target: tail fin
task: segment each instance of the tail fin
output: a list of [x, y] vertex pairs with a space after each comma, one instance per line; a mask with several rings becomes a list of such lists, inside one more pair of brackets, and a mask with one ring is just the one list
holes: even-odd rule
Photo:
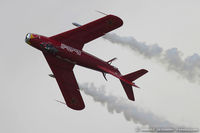
[[[140, 69], [142, 70], [139, 70], [135, 72], [128, 74], [124, 76], [122, 76], [122, 78], [120, 80], [123, 87], [127, 95], [130, 100], [135, 101], [134, 94], [132, 89], [132, 85], [133, 86], [137, 87], [140, 88], [134, 84], [135, 83], [131, 84], [130, 85], [130, 81], [132, 83], [132, 81], [134, 81], [138, 78], [142, 76], [148, 72], [148, 71], [144, 69]], [[127, 81], [129, 82], [126, 82]]]
[[129, 99], [130, 100], [135, 101], [135, 99], [132, 87], [130, 84], [128, 84], [125, 82], [121, 80], [120, 80], [123, 87], [127, 96]]
[[100, 70], [104, 71], [118, 78], [119, 79], [120, 79], [122, 85], [129, 99], [134, 101], [135, 100], [132, 88], [132, 86], [139, 88], [136, 84], [135, 86], [135, 83], [131, 82], [134, 81], [138, 78], [142, 76], [149, 71], [146, 70], [144, 69], [139, 70], [129, 74], [122, 76], [117, 68], [115, 71], [112, 71], [104, 67], [100, 66], [98, 66]]

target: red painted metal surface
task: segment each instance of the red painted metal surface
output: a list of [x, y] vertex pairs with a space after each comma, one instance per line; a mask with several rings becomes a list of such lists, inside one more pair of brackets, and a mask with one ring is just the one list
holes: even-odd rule
[[129, 99], [134, 101], [135, 100], [131, 85], [137, 87], [132, 81], [138, 78], [147, 72], [147, 70], [142, 69], [134, 73], [129, 74], [124, 76], [121, 75], [118, 69], [110, 64], [114, 59], [110, 60], [111, 61], [106, 62], [90, 54], [83, 51], [82, 49], [85, 44], [119, 27], [123, 24], [123, 21], [119, 18], [113, 15], [108, 15], [104, 17], [69, 31], [67, 31], [51, 37], [47, 37], [35, 34], [30, 34], [32, 33], [27, 34], [25, 41], [30, 45], [39, 50], [42, 51], [56, 79], [61, 91], [67, 105], [69, 107], [76, 110], [82, 110], [85, 106], [79, 90], [79, 88], [73, 73], [73, 69], [74, 65], [78, 65], [98, 71], [104, 73], [102, 74], [108, 73], [120, 79], [121, 82]]

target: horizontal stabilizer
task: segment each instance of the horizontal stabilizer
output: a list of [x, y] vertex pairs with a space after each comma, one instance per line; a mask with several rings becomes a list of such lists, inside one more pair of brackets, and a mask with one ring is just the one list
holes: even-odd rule
[[130, 81], [134, 81], [148, 72], [147, 70], [143, 69], [136, 71], [132, 73], [128, 74], [122, 77], [125, 79], [129, 80]]

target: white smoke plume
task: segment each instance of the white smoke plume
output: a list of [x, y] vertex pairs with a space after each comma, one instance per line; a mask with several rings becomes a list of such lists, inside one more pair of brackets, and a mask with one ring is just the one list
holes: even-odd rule
[[81, 90], [87, 95], [93, 97], [94, 101], [102, 103], [102, 105], [106, 105], [109, 112], [112, 113], [116, 112], [117, 113], [123, 113], [124, 116], [126, 120], [130, 121], [134, 121], [133, 122], [144, 126], [155, 127], [177, 127], [176, 125], [164, 119], [157, 116], [151, 112], [144, 111], [143, 109], [138, 107], [132, 102], [127, 99], [120, 98], [115, 96], [106, 94], [105, 88], [103, 87], [98, 88], [91, 84], [85, 83], [87, 84], [84, 84], [80, 85]]
[[168, 70], [172, 70], [176, 72], [189, 81], [196, 82], [197, 80], [200, 84], [200, 55], [196, 54], [196, 53], [183, 59], [182, 57], [182, 53], [176, 48], [172, 48], [164, 51], [163, 48], [162, 48], [156, 44], [151, 45], [147, 45], [145, 42], [141, 42], [137, 41], [134, 37], [123, 37], [113, 33], [110, 33], [106, 34], [106, 35], [102, 37], [112, 43], [119, 44], [122, 46], [126, 46], [130, 48], [138, 53], [142, 55], [146, 58], [151, 59], [155, 59], [166, 66], [167, 66]]

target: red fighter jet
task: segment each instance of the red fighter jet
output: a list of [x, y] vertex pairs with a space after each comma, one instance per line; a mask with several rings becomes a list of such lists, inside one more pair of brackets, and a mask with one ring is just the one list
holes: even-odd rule
[[116, 67], [111, 65], [112, 61], [116, 59], [116, 57], [106, 62], [90, 54], [85, 52], [82, 50], [84, 45], [85, 44], [97, 38], [102, 36], [111, 31], [123, 25], [123, 21], [119, 17], [112, 15], [108, 15], [104, 17], [84, 25], [80, 25], [76, 24], [77, 28], [55, 35], [51, 37], [46, 37], [41, 35], [29, 33], [26, 35], [25, 42], [37, 49], [42, 51], [53, 73], [50, 77], [55, 77], [65, 100], [67, 106], [73, 109], [78, 110], [82, 110], [85, 106], [75, 77], [73, 71], [74, 66], [77, 65], [92, 69], [103, 73], [104, 78], [106, 79], [105, 74], [110, 74], [116, 77], [120, 80], [123, 87], [129, 99], [133, 101], [135, 100], [132, 88], [132, 86], [139, 87], [132, 82], [143, 75], [149, 71], [142, 69], [137, 71], [123, 76]]

